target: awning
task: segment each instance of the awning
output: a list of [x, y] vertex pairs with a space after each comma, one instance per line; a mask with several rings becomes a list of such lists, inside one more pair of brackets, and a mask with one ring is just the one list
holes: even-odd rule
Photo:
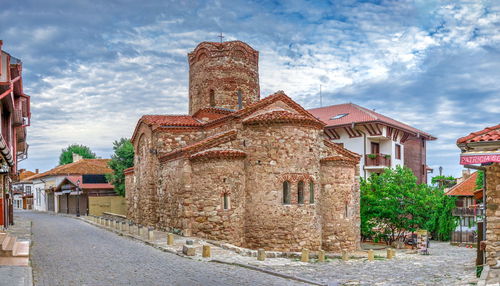
[[460, 155], [460, 165], [476, 164], [489, 163], [496, 162], [500, 162], [500, 152], [465, 152]]

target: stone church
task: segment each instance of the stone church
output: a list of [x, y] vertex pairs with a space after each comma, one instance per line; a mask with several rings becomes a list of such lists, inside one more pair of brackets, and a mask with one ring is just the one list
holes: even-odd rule
[[138, 122], [132, 137], [135, 153], [135, 167], [125, 170], [129, 219], [137, 223], [175, 232], [183, 235], [223, 241], [239, 246], [255, 249], [259, 248], [282, 251], [298, 251], [303, 249], [334, 251], [358, 248], [360, 239], [359, 190], [356, 173], [359, 156], [329, 141], [324, 133], [324, 124], [281, 91], [260, 100], [258, 65], [259, 53], [242, 41], [219, 42], [202, 42], [188, 55], [189, 67], [189, 115], [144, 115]]

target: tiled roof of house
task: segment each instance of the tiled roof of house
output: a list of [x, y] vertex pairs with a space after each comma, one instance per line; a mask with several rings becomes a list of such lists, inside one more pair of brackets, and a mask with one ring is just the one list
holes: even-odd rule
[[466, 143], [479, 142], [483, 142], [500, 141], [500, 124], [499, 124], [495, 126], [488, 127], [480, 131], [470, 133], [470, 134], [464, 137], [462, 137], [457, 140], [457, 144]]
[[207, 150], [199, 152], [194, 154], [189, 157], [190, 160], [208, 159], [217, 158], [242, 158], [246, 157], [246, 153], [240, 150], [232, 149], [209, 149], [211, 150]]
[[49, 176], [64, 175], [101, 174], [107, 174], [112, 172], [108, 165], [109, 159], [82, 159], [78, 161], [73, 163], [58, 166], [46, 172], [30, 177], [31, 181], [32, 180]]
[[[409, 132], [413, 134], [419, 134], [425, 137], [429, 140], [435, 140], [436, 138], [425, 132], [401, 122], [368, 109], [352, 103], [348, 103], [344, 104], [341, 104], [307, 110], [322, 121], [329, 127], [344, 126], [354, 123], [377, 122], [401, 129]], [[333, 117], [339, 117], [336, 119]]]
[[66, 179], [62, 181], [61, 182], [57, 188], [60, 188], [62, 184], [63, 186], [64, 181], [66, 180], [70, 181], [73, 185], [77, 186], [78, 185], [78, 181], [80, 181], [79, 187], [82, 189], [114, 189], [114, 185], [107, 183], [98, 183], [92, 184], [86, 183], [80, 183], [83, 182], [83, 180], [81, 174], [80, 176], [76, 175], [71, 175], [73, 176], [68, 176], [64, 178]]
[[246, 124], [252, 125], [256, 124], [275, 123], [301, 123], [315, 126], [319, 128], [323, 128], [324, 124], [308, 116], [305, 116], [301, 114], [294, 113], [284, 110], [273, 110], [275, 111], [270, 111], [247, 119], [243, 121]]
[[22, 181], [29, 177], [30, 177], [36, 174], [36, 173], [29, 171], [26, 171], [22, 172], [19, 176], [19, 181]]
[[476, 191], [476, 184], [477, 172], [471, 174], [467, 179], [449, 189], [446, 193], [446, 195], [453, 196], [474, 196], [474, 192]]
[[[286, 103], [300, 114], [306, 117], [310, 117], [311, 121], [317, 121], [319, 125], [324, 123], [319, 120], [286, 95], [283, 91], [279, 91], [249, 105], [242, 109], [235, 111], [214, 107], [205, 108], [197, 112], [193, 116], [187, 115], [144, 115], [139, 121], [130, 140], [133, 142], [137, 134], [138, 129], [141, 123], [142, 123], [159, 128], [166, 127], [189, 128], [209, 128], [218, 126], [229, 120], [246, 116], [266, 106], [278, 101], [282, 101]], [[205, 122], [201, 119], [205, 117], [209, 119], [209, 121]]]
[[188, 126], [193, 127], [202, 125], [202, 123], [197, 120], [189, 115], [144, 115], [140, 120], [149, 125], [160, 126]]

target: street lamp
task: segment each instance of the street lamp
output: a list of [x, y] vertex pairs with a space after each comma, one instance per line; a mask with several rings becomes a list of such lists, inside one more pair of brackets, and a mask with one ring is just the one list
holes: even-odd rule
[[78, 179], [77, 184], [77, 207], [76, 216], [79, 217], [80, 217], [79, 203], [80, 193], [80, 179]]

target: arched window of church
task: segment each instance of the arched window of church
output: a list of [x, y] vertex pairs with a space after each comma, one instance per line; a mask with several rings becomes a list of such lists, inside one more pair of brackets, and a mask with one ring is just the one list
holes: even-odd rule
[[230, 207], [230, 203], [229, 194], [225, 193], [223, 195], [223, 208], [224, 210], [228, 210]]
[[283, 204], [290, 204], [291, 200], [290, 187], [290, 183], [288, 181], [284, 181], [283, 184]]
[[312, 181], [310, 181], [309, 186], [309, 202], [310, 204], [314, 204], [315, 203], [314, 194], [314, 182]]
[[297, 192], [298, 200], [297, 199], [298, 203], [299, 204], [303, 204], [304, 202], [304, 183], [303, 181], [299, 181], [298, 186], [298, 194]]
[[214, 91], [212, 88], [209, 93], [210, 106], [213, 107], [215, 107], [215, 96]]

